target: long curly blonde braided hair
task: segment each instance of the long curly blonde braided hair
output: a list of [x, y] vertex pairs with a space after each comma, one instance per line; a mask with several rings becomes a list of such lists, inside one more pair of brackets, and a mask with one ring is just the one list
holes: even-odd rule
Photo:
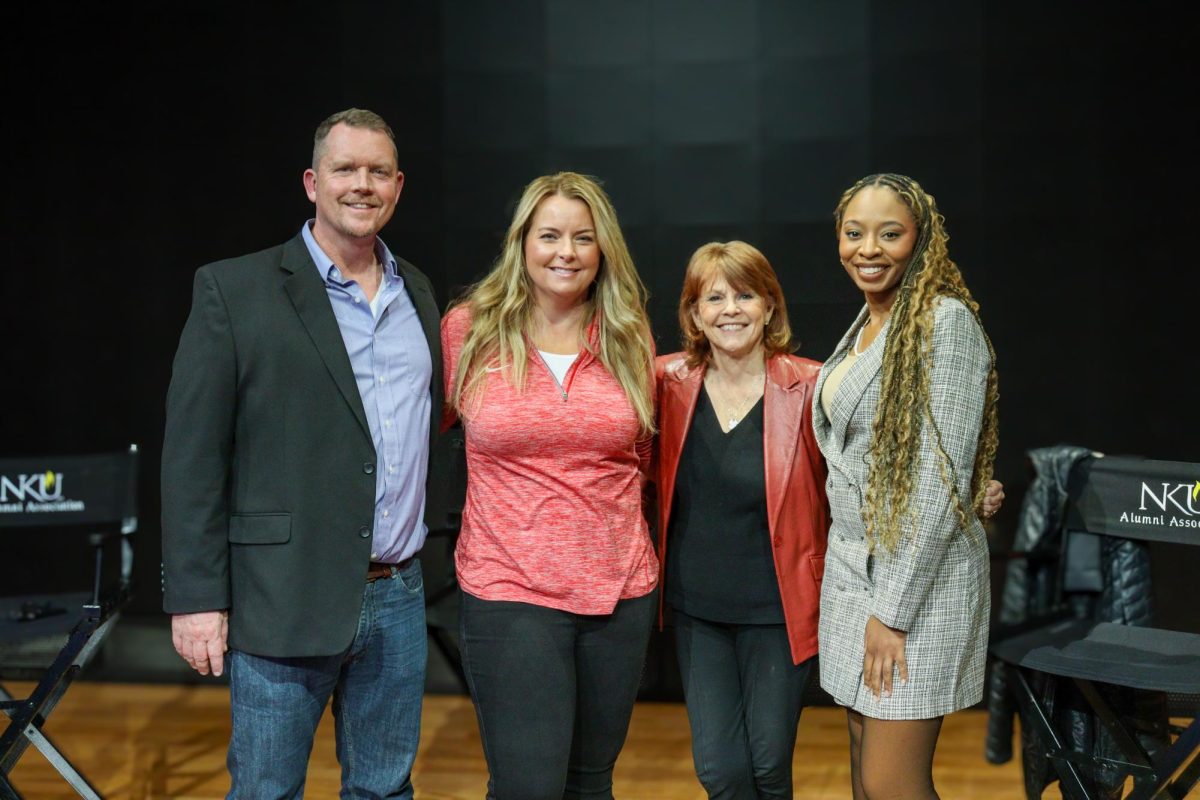
[[862, 513], [871, 547], [882, 545], [893, 553], [903, 538], [907, 521], [914, 523], [918, 509], [912, 507], [911, 499], [919, 463], [923, 430], [931, 430], [940, 476], [954, 503], [961, 531], [968, 531], [970, 520], [981, 506], [985, 487], [991, 478], [998, 445], [998, 383], [995, 350], [984, 332], [991, 363], [987, 379], [984, 409], [972, 474], [970, 508], [959, 495], [955, 468], [946, 453], [931, 409], [930, 374], [935, 300], [946, 295], [957, 299], [972, 312], [980, 325], [978, 304], [972, 297], [956, 264], [948, 257], [948, 235], [934, 198], [914, 180], [902, 175], [887, 173], [866, 176], [844, 192], [835, 210], [836, 230], [840, 232], [847, 206], [857, 193], [867, 187], [885, 187], [895, 192], [909, 210], [917, 227], [917, 240], [891, 309], [890, 326], [883, 357], [880, 399], [876, 409], [868, 455], [869, 469]]

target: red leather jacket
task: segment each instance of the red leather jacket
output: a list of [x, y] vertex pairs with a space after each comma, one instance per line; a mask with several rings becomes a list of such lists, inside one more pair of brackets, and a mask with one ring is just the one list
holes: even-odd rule
[[[812, 398], [821, 363], [781, 353], [768, 359], [764, 399], [764, 463], [768, 525], [773, 544], [774, 561], [793, 660], [798, 664], [816, 654], [820, 591], [830, 519], [824, 488], [828, 470], [815, 440], [812, 422]], [[665, 577], [668, 519], [672, 505], [678, 464], [703, 382], [705, 368], [693, 369], [681, 380], [666, 374], [665, 366], [683, 355], [678, 353], [656, 358], [657, 400], [659, 435], [655, 475], [658, 499], [658, 551], [660, 566], [660, 586]], [[662, 591], [660, 591], [660, 628], [662, 623]]]

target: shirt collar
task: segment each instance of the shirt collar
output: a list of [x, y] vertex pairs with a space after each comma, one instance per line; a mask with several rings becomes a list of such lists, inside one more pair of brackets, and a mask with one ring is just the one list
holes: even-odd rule
[[[309, 219], [302, 227], [301, 235], [310, 255], [323, 281], [344, 285], [347, 283], [338, 267], [321, 248], [312, 234], [311, 230], [315, 220]], [[396, 260], [381, 238], [375, 237], [375, 255], [383, 266], [385, 280], [394, 279], [400, 277]]]

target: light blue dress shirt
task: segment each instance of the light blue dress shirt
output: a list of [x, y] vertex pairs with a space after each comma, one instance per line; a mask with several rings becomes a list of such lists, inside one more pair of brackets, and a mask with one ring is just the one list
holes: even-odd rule
[[376, 255], [383, 266], [383, 278], [374, 301], [370, 303], [357, 281], [344, 279], [341, 271], [311, 236], [311, 220], [302, 228], [302, 236], [323, 281], [348, 353], [376, 451], [377, 488], [371, 560], [395, 564], [415, 554], [422, 547], [427, 530], [423, 520], [428, 462], [432, 366], [430, 351], [414, 305], [406, 290], [395, 259], [381, 239], [376, 238]]

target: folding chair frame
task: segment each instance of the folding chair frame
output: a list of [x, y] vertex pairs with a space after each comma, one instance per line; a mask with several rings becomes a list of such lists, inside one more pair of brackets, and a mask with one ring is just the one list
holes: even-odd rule
[[[8, 777], [31, 743], [85, 800], [102, 800], [97, 791], [42, 730], [47, 719], [82, 668], [89, 663], [119, 617], [119, 612], [131, 597], [132, 549], [128, 537], [137, 527], [134, 487], [136, 479], [137, 445], [131, 445], [127, 453], [130, 462], [125, 513], [118, 531], [89, 534], [89, 542], [94, 550], [95, 566], [91, 602], [83, 605], [82, 615], [53, 661], [42, 673], [29, 697], [17, 700], [0, 684], [0, 709], [10, 720], [0, 737], [0, 800], [20, 800], [21, 796]], [[112, 537], [120, 537], [119, 586], [105, 593], [102, 586], [103, 544]]]
[[[1117, 768], [1124, 775], [1134, 777], [1134, 788], [1125, 800], [1150, 800], [1154, 798], [1184, 798], [1200, 779], [1200, 717], [1192, 720], [1166, 752], [1154, 758], [1142, 747], [1128, 727], [1091, 681], [1071, 678], [1126, 760], [1107, 759], [1071, 750], [1064, 746], [1064, 737], [1057, 729], [1032, 686], [1032, 676], [1039, 673], [1061, 681], [1068, 679], [1013, 664], [1010, 668], [1015, 679], [1011, 686], [1022, 712], [1022, 720], [1033, 727], [1035, 736], [1047, 747], [1046, 755], [1058, 775], [1063, 796], [1069, 800], [1094, 800], [1094, 795], [1088, 792], [1077, 766], [1103, 765]], [[1177, 772], [1190, 760], [1190, 764], [1175, 777]]]
[[73, 629], [67, 643], [26, 700], [16, 700], [0, 685], [0, 707], [10, 718], [10, 722], [0, 739], [0, 799], [11, 800], [21, 798], [6, 777], [30, 744], [34, 745], [76, 791], [80, 796], [89, 800], [100, 800], [100, 795], [40, 729], [80, 670], [92, 657], [119, 615], [108, 615], [102, 606], [90, 604], [84, 607], [84, 616]]

